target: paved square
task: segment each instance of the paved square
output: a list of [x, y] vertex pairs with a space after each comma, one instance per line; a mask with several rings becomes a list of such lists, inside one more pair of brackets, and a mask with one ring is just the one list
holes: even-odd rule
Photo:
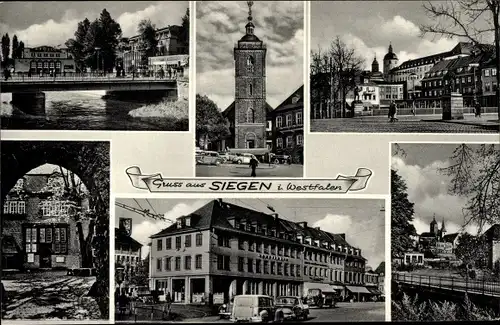
[[[223, 164], [219, 166], [201, 165], [196, 165], [196, 177], [233, 177], [238, 178], [251, 177], [251, 168], [247, 165], [227, 164]], [[269, 165], [262, 162], [256, 170], [256, 178], [267, 177], [280, 177], [284, 178], [289, 177], [303, 177], [303, 165], [294, 164], [290, 165]]]
[[399, 121], [389, 124], [387, 116], [368, 116], [351, 118], [321, 119], [315, 119], [311, 120], [311, 132], [342, 132], [365, 133], [499, 133], [498, 118], [497, 113], [485, 114], [480, 118], [475, 118], [473, 114], [464, 114], [464, 120], [454, 121], [441, 121], [441, 115], [436, 115], [398, 116]]

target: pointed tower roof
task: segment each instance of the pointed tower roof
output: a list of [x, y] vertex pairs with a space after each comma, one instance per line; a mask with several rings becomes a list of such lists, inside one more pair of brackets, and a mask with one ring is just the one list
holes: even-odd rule
[[247, 1], [248, 9], [249, 7], [248, 16], [248, 22], [245, 27], [246, 31], [246, 34], [239, 40], [241, 41], [245, 41], [249, 42], [254, 41], [260, 41], [258, 37], [254, 35], [254, 30], [255, 26], [253, 22], [252, 9], [253, 3], [255, 2], [251, 1]]
[[444, 216], [442, 220], [441, 231], [442, 233], [447, 232], [445, 226]]
[[376, 58], [376, 54], [374, 57], [374, 59], [372, 63], [372, 72], [379, 72], [379, 64]]
[[435, 213], [433, 216], [433, 222], [432, 220], [431, 224], [437, 224], [437, 222], [435, 218]]
[[391, 42], [388, 49], [388, 53], [384, 56], [384, 61], [389, 60], [398, 60], [398, 58], [394, 52], [393, 51], [392, 45]]

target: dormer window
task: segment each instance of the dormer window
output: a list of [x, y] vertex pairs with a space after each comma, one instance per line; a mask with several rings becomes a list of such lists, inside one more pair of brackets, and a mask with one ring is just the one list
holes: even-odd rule
[[181, 219], [177, 219], [176, 224], [178, 229], [179, 229], [183, 226], [182, 225]]
[[185, 223], [186, 227], [190, 227], [191, 225], [191, 221], [190, 217], [186, 217], [188, 218], [185, 218]]

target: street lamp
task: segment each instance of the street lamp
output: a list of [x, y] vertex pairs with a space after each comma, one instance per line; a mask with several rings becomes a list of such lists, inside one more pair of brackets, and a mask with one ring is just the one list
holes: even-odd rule
[[416, 111], [415, 113], [415, 79], [418, 77], [416, 73], [413, 72], [408, 76], [411, 77], [412, 83], [412, 102], [413, 114], [415, 115]]
[[101, 49], [100, 47], [96, 47], [94, 48], [97, 52], [97, 71], [99, 71], [99, 52]]
[[469, 66], [473, 68], [473, 74], [474, 78], [473, 80], [474, 86], [473, 93], [474, 103], [475, 103], [477, 99], [476, 98], [476, 90], [477, 86], [476, 77], [476, 68], [479, 67], [479, 63], [470, 63]]

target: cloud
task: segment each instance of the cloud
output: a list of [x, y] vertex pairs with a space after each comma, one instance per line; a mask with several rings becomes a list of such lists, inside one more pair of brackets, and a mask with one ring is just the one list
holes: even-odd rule
[[[463, 213], [462, 209], [467, 205], [467, 198], [461, 196], [448, 194], [448, 189], [451, 178], [438, 172], [439, 168], [449, 167], [450, 162], [447, 160], [437, 160], [423, 167], [416, 165], [408, 165], [401, 157], [393, 157], [392, 162], [392, 166], [405, 181], [408, 189], [407, 190], [409, 200], [414, 203], [414, 208], [415, 216], [414, 225], [419, 233], [429, 231], [429, 225], [435, 215], [440, 227], [443, 219], [444, 219], [447, 232], [452, 233], [461, 230], [464, 222]], [[476, 227], [470, 226], [465, 230], [474, 234], [477, 232]]]
[[[205, 1], [197, 3], [196, 24], [197, 58], [197, 93], [204, 94], [215, 102], [223, 111], [234, 99], [234, 47], [237, 42], [245, 33], [245, 27], [248, 9], [245, 2], [221, 2]], [[304, 43], [303, 14], [304, 8], [302, 2], [288, 1], [256, 2], [252, 8], [253, 21], [255, 25], [255, 35], [261, 39], [267, 46], [266, 62], [266, 74], [267, 100], [271, 106], [276, 107], [303, 83], [303, 59]]]
[[[34, 47], [44, 45], [50, 45], [52, 46], [63, 45], [68, 39], [73, 37], [77, 27], [78, 22], [87, 17], [91, 21], [99, 17], [100, 8], [94, 12], [77, 12], [72, 9], [68, 9], [62, 17], [58, 19], [51, 19], [39, 24], [34, 24], [24, 29], [19, 30], [13, 29], [4, 24], [0, 24], [0, 30], [3, 34], [7, 32], [10, 36], [16, 34], [20, 40], [24, 42], [26, 47]], [[181, 18], [188, 7], [188, 2], [165, 2], [149, 6], [142, 10], [134, 12], [127, 12], [117, 15], [110, 11], [111, 15], [120, 25], [124, 36], [129, 37], [137, 34], [137, 25], [143, 19], [150, 19], [158, 28], [181, 23]], [[168, 11], [168, 15], [164, 14]]]
[[391, 37], [395, 36], [396, 37], [414, 37], [418, 36], [420, 32], [419, 27], [412, 22], [399, 15], [395, 15], [392, 20], [384, 21], [380, 27], [380, 31], [384, 36]]
[[347, 215], [339, 215], [327, 214], [324, 218], [317, 221], [313, 224], [313, 227], [319, 227], [323, 230], [336, 234], [342, 233], [346, 233], [346, 241], [351, 245], [361, 249], [362, 254], [367, 260], [367, 265], [371, 266], [373, 269], [377, 268], [380, 263], [385, 260], [385, 251], [384, 228], [372, 224], [377, 221], [369, 220], [357, 220], [351, 216]]

